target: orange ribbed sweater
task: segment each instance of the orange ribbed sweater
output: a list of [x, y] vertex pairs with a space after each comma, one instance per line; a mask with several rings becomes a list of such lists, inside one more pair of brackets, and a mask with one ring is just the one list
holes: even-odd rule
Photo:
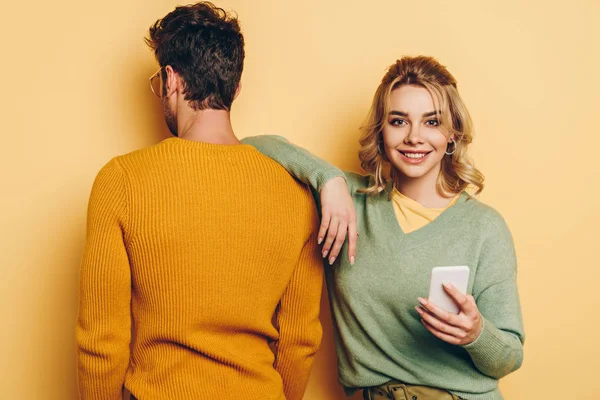
[[89, 203], [86, 244], [80, 272], [79, 311], [76, 332], [80, 399], [120, 400], [124, 386], [140, 400], [231, 399], [299, 400], [303, 397], [313, 357], [321, 338], [321, 327], [318, 319], [322, 279], [322, 265], [316, 238], [318, 219], [309, 190], [296, 182], [277, 164], [248, 145], [215, 145], [172, 138], [157, 145], [113, 159], [99, 173], [94, 183]]

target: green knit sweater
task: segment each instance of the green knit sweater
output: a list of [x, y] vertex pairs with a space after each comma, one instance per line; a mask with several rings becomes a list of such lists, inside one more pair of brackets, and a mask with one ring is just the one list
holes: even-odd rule
[[[503, 398], [498, 388], [498, 379], [519, 368], [523, 358], [524, 331], [517, 287], [517, 270], [515, 252], [511, 235], [502, 217], [492, 208], [463, 193], [455, 204], [426, 226], [407, 235], [400, 229], [389, 196], [390, 188], [374, 197], [357, 193], [357, 189], [369, 186], [369, 177], [342, 171], [321, 159], [277, 136], [259, 136], [242, 140], [282, 165], [288, 172], [314, 189], [315, 199], [319, 204], [318, 192], [329, 179], [339, 176], [345, 177], [352, 195], [356, 211], [359, 236], [355, 266], [351, 266], [346, 256], [347, 242], [333, 266], [325, 268], [334, 325], [339, 380], [349, 395], [359, 388], [379, 385], [394, 379], [413, 384], [437, 387], [450, 391], [463, 398], [477, 400], [494, 400]], [[431, 269], [436, 266], [467, 265], [471, 270], [468, 291], [475, 299], [484, 321], [481, 335], [472, 343], [465, 346], [451, 345], [438, 339], [425, 329], [415, 308], [418, 296], [427, 297]]]

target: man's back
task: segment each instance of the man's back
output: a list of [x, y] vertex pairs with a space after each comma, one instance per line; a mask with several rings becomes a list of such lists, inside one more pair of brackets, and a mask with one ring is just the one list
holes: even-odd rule
[[[222, 146], [171, 138], [158, 145], [114, 159], [103, 168], [95, 181], [88, 212], [88, 234], [80, 280], [80, 309], [77, 332], [79, 360], [80, 394], [82, 398], [117, 399], [123, 384], [140, 400], [236, 398], [281, 400], [301, 398], [321, 333], [318, 317], [322, 273], [316, 238], [318, 219], [308, 190], [293, 180], [281, 167], [246, 145]], [[277, 357], [273, 355], [268, 343], [277, 340]]]

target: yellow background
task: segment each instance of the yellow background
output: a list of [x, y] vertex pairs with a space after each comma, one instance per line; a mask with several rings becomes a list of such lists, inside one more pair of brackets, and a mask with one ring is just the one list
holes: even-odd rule
[[[234, 104], [233, 121], [239, 137], [264, 133], [279, 133], [344, 168], [357, 170], [358, 129], [385, 68], [402, 55], [432, 54], [451, 69], [472, 114], [477, 131], [472, 153], [478, 167], [486, 174], [488, 185], [481, 198], [503, 213], [515, 237], [520, 266], [519, 280], [527, 335], [524, 367], [500, 383], [507, 400], [549, 399], [556, 396], [580, 400], [600, 398], [598, 320], [598, 185], [600, 134], [598, 129], [600, 6], [597, 1], [490, 1], [306, 0], [301, 2], [228, 0], [218, 3], [239, 13], [247, 41], [247, 58], [241, 95]], [[147, 79], [158, 67], [142, 40], [151, 22], [172, 10], [176, 3], [167, 0], [39, 1], [31, 2], [2, 2], [0, 32], [1, 119], [2, 135], [0, 160], [2, 221], [0, 231], [1, 278], [0, 283], [0, 390], [2, 399], [68, 400], [76, 398], [74, 338], [78, 264], [83, 248], [86, 205], [94, 175], [111, 157], [154, 143], [167, 136], [159, 104], [150, 91]], [[328, 309], [324, 307], [325, 336], [305, 398], [311, 400], [343, 399], [336, 380]]]

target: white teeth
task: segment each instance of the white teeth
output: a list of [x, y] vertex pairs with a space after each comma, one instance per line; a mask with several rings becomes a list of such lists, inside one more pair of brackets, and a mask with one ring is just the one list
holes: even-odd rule
[[410, 158], [415, 159], [423, 158], [426, 154], [427, 153], [403, 153], [406, 157]]

